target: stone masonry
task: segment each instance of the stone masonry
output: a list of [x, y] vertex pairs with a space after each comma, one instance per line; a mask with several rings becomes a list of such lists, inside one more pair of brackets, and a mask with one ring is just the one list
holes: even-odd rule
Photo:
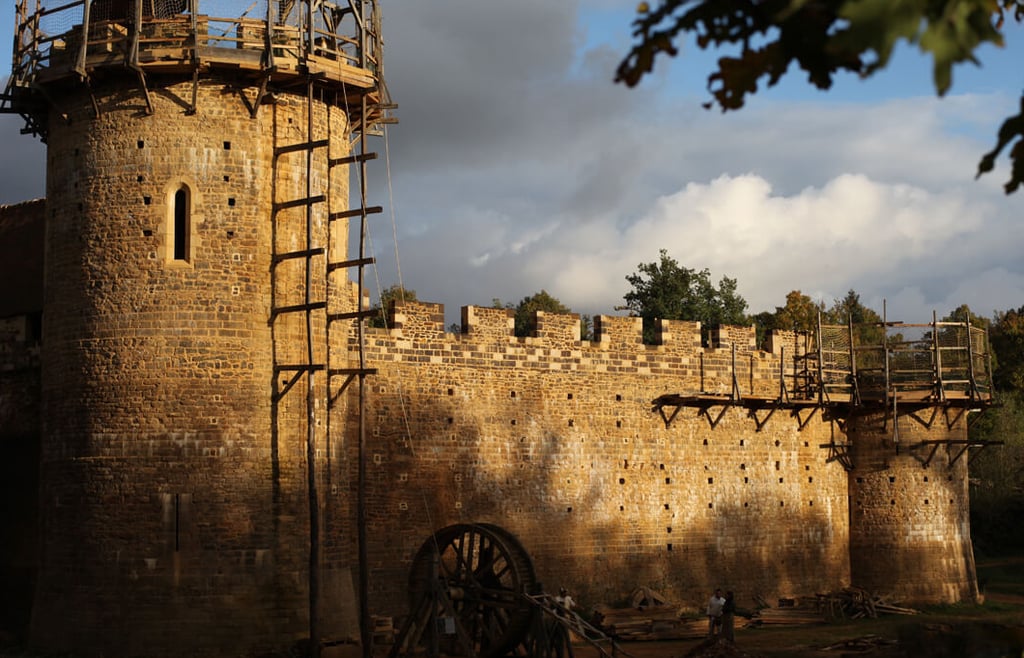
[[[598, 316], [593, 341], [579, 341], [579, 316], [539, 314], [535, 336], [516, 339], [508, 310], [466, 307], [461, 336], [444, 332], [441, 306], [407, 301], [395, 306], [389, 329], [372, 331], [366, 343], [370, 362], [377, 370], [368, 407], [373, 436], [370, 470], [371, 546], [375, 606], [400, 610], [406, 598], [403, 578], [416, 547], [436, 528], [455, 522], [488, 521], [514, 531], [531, 554], [549, 591], [565, 585], [586, 602], [618, 601], [640, 584], [665, 592], [672, 600], [697, 606], [716, 585], [765, 598], [813, 594], [854, 583], [916, 601], [972, 600], [977, 594], [967, 522], [966, 473], [961, 463], [948, 469], [948, 454], [927, 469], [910, 454], [899, 455], [871, 417], [849, 419], [848, 426], [861, 439], [856, 460], [864, 465], [850, 474], [821, 446], [845, 437], [839, 423], [816, 414], [803, 429], [789, 412], [776, 414], [759, 430], [743, 409], [730, 409], [715, 427], [694, 409], [683, 409], [668, 427], [650, 405], [662, 393], [729, 393], [734, 362], [741, 395], [776, 395], [782, 350], [792, 335], [774, 335], [770, 352], [754, 350], [753, 328], [725, 327], [712, 333], [713, 346], [702, 349], [699, 323], [661, 321], [658, 345], [642, 345], [640, 319]], [[942, 431], [962, 435], [963, 424]], [[904, 432], [917, 425], [901, 417]]]

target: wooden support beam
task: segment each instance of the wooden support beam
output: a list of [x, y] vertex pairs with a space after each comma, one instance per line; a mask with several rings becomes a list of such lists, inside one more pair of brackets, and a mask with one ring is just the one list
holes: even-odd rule
[[276, 254], [272, 255], [272, 262], [276, 264], [286, 260], [310, 257], [324, 254], [326, 250], [322, 247], [319, 247], [310, 249]]
[[276, 316], [282, 314], [296, 312], [317, 310], [326, 308], [326, 301], [322, 301], [320, 302], [314, 302], [307, 304], [301, 304], [279, 307], [271, 309], [271, 315]]
[[358, 163], [373, 160], [377, 158], [377, 153], [373, 152], [368, 153], [357, 154], [339, 158], [333, 158], [328, 160], [328, 165], [331, 167], [342, 165]]
[[798, 419], [798, 431], [802, 431], [804, 429], [820, 407], [818, 406], [811, 407], [810, 412], [805, 419], [802, 419], [800, 415], [801, 408], [793, 408], [792, 415]]
[[274, 203], [273, 208], [274, 212], [297, 207], [303, 207], [326, 201], [326, 195], [317, 195], [309, 197], [283, 202]]
[[757, 414], [757, 409], [753, 408], [748, 409], [748, 416], [754, 419], [756, 428], [756, 432], [760, 432], [770, 419], [775, 412], [780, 406], [777, 405], [769, 407], [768, 413], [762, 421]]
[[312, 150], [328, 146], [330, 142], [329, 139], [323, 139], [310, 142], [303, 142], [275, 148], [274, 153], [275, 156], [296, 152]]
[[357, 319], [374, 317], [378, 315], [379, 311], [374, 309], [363, 310], [341, 313], [329, 314], [327, 318], [330, 321]]
[[713, 418], [709, 410], [711, 406], [701, 408], [699, 413], [705, 416], [709, 422], [711, 429], [715, 429], [720, 422], [731, 405], [727, 404], [723, 404], [720, 412]]
[[328, 271], [353, 267], [360, 267], [373, 264], [376, 262], [374, 257], [366, 257], [364, 258], [360, 258], [343, 261], [340, 261], [328, 264]]
[[938, 416], [939, 410], [939, 406], [931, 406], [931, 417], [927, 420], [924, 419], [918, 416], [918, 410], [911, 411], [906, 414], [927, 429], [931, 429], [932, 426], [935, 420]]
[[344, 211], [330, 213], [328, 218], [333, 221], [334, 220], [355, 217], [359, 217], [365, 215], [381, 213], [384, 209], [380, 206], [371, 206], [373, 207], [360, 208]]
[[682, 406], [674, 406], [671, 414], [667, 416], [664, 410], [664, 406], [658, 405], [656, 408], [666, 426], [666, 429], [670, 427], [672, 422], [678, 413]]

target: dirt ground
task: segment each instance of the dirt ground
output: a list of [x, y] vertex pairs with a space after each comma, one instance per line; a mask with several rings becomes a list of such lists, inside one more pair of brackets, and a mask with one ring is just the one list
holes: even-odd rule
[[[910, 621], [905, 620], [852, 622], [822, 625], [737, 631], [735, 643], [719, 640], [656, 641], [622, 643], [620, 656], [627, 658], [848, 658], [855, 656], [874, 658], [1019, 658], [1024, 655], [1024, 606], [1013, 615], [1000, 621], [964, 620], [954, 616], [923, 614]], [[601, 654], [592, 648], [578, 645], [574, 649], [575, 658], [598, 658]]]
[[[857, 656], [872, 658], [1024, 658], [1024, 556], [994, 560], [978, 560], [978, 574], [984, 597], [984, 603], [940, 606], [922, 609], [918, 615], [889, 615], [871, 619], [845, 620], [793, 626], [745, 627], [737, 621], [735, 643], [694, 640], [631, 642], [619, 644], [625, 658], [821, 658], [850, 658]], [[576, 645], [573, 658], [599, 658], [601, 653], [588, 646]]]

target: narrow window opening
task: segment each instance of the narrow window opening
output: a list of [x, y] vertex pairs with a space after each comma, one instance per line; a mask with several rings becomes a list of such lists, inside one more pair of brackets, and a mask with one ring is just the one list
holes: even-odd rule
[[188, 189], [182, 185], [175, 193], [173, 200], [173, 261], [188, 261], [189, 257], [190, 217], [190, 202]]

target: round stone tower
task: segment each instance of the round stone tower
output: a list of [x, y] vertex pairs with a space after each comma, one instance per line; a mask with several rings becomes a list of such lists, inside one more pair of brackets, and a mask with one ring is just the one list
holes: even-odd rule
[[[9, 103], [48, 144], [43, 358], [42, 515], [41, 561], [30, 638], [38, 648], [110, 655], [236, 654], [285, 647], [319, 632], [323, 589], [320, 520], [325, 515], [319, 490], [344, 474], [338, 458], [330, 462], [344, 424], [329, 395], [328, 377], [344, 367], [344, 349], [330, 350], [332, 331], [344, 346], [345, 323], [356, 303], [346, 279], [347, 225], [349, 194], [350, 142], [380, 118], [378, 22], [374, 2], [334, 4], [310, 0], [243, 2], [231, 0], [84, 0], [70, 3], [18, 1], [19, 25]], [[349, 519], [342, 497], [327, 497], [332, 519]], [[352, 544], [343, 531], [331, 545]], [[335, 567], [352, 551], [335, 551]]]
[[979, 595], [970, 531], [965, 413], [955, 408], [943, 413], [940, 409], [927, 407], [893, 417], [883, 411], [852, 417], [848, 426], [853, 469], [850, 473], [850, 549], [851, 579], [855, 585], [911, 603], [948, 603], [977, 601]]

